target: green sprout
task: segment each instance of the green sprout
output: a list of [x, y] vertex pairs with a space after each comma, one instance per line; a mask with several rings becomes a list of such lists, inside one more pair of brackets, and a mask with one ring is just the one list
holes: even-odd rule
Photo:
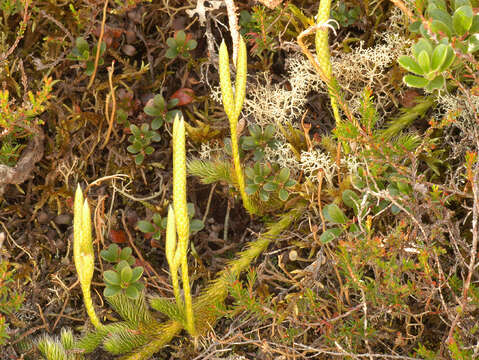
[[122, 260], [115, 266], [113, 270], [108, 270], [103, 273], [103, 277], [106, 285], [103, 293], [105, 297], [111, 297], [116, 295], [122, 291], [124, 291], [126, 296], [131, 299], [137, 299], [144, 286], [140, 281], [142, 275], [144, 270], [143, 267], [136, 267], [132, 269], [127, 261]]
[[256, 162], [253, 168], [248, 168], [245, 170], [246, 178], [246, 188], [245, 190], [248, 195], [258, 194], [261, 201], [265, 202], [269, 201], [272, 194], [276, 194], [281, 201], [285, 201], [289, 198], [289, 193], [288, 189], [296, 184], [295, 180], [290, 179], [290, 171], [287, 167], [280, 170], [278, 164], [270, 165], [263, 165], [259, 162]]
[[160, 93], [148, 102], [143, 111], [148, 115], [154, 117], [151, 123], [151, 127], [154, 131], [158, 129], [166, 122], [172, 123], [176, 115], [181, 113], [179, 110], [172, 110], [178, 103], [180, 99], [171, 99], [170, 101], [166, 102], [164, 98]]
[[[167, 216], [163, 217], [159, 214], [155, 213], [152, 218], [152, 221], [140, 220], [137, 224], [138, 229], [143, 233], [152, 234], [152, 239], [160, 239], [167, 227]], [[202, 220], [198, 219], [193, 219], [195, 212], [194, 203], [187, 203], [188, 216], [190, 223], [190, 236], [200, 231], [204, 228], [204, 224]]]
[[190, 39], [188, 35], [186, 35], [184, 31], [180, 30], [180, 31], [176, 32], [174, 36], [167, 39], [167, 44], [169, 48], [166, 53], [165, 56], [170, 59], [174, 59], [179, 56], [183, 58], [190, 58], [190, 51], [194, 50], [197, 46], [196, 40]]
[[[90, 46], [86, 40], [82, 37], [78, 37], [75, 42], [75, 46], [71, 52], [68, 57], [69, 59], [86, 63], [86, 69], [85, 73], [88, 75], [92, 75], [94, 70], [95, 52], [96, 47], [95, 45], [90, 53]], [[106, 49], [106, 43], [102, 41], [100, 48], [100, 56], [99, 60], [98, 65], [103, 65], [104, 61], [102, 57], [101, 57], [104, 53]]]
[[107, 249], [100, 252], [100, 256], [105, 260], [112, 263], [118, 263], [122, 261], [126, 261], [129, 265], [133, 265], [135, 263], [135, 259], [132, 255], [132, 250], [129, 246], [122, 249], [116, 244], [111, 244]]
[[147, 155], [151, 155], [155, 149], [150, 145], [152, 141], [157, 142], [161, 141], [161, 136], [156, 131], [150, 130], [148, 124], [143, 124], [139, 127], [133, 124], [130, 127], [130, 129], [132, 134], [129, 138], [130, 143], [133, 143], [127, 147], [127, 151], [135, 155], [135, 162], [137, 165], [141, 165]]
[[261, 161], [264, 157], [264, 151], [267, 146], [273, 149], [277, 148], [276, 147], [277, 141], [274, 137], [275, 133], [275, 127], [271, 124], [267, 125], [263, 131], [259, 125], [254, 124], [254, 125], [249, 126], [248, 131], [249, 129], [250, 136], [246, 136], [242, 138], [242, 142], [241, 146], [243, 150], [254, 150], [254, 161]]

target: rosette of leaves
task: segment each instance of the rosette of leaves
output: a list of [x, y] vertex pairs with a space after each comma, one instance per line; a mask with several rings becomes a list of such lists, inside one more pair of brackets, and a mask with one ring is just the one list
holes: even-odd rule
[[179, 56], [185, 58], [189, 58], [190, 54], [189, 52], [193, 50], [197, 47], [197, 43], [195, 39], [190, 39], [183, 30], [179, 30], [181, 31], [176, 32], [174, 36], [167, 39], [167, 44], [169, 48], [166, 50], [165, 56], [170, 59], [173, 59]]
[[176, 110], [172, 109], [179, 103], [179, 99], [172, 99], [166, 102], [164, 98], [161, 94], [158, 94], [145, 105], [144, 112], [148, 115], [153, 117], [151, 124], [152, 130], [157, 130], [166, 122], [172, 123], [176, 115], [180, 115], [180, 111], [176, 109]]
[[263, 160], [264, 156], [264, 149], [268, 146], [273, 149], [277, 148], [276, 147], [277, 141], [274, 137], [275, 129], [274, 125], [270, 124], [265, 127], [264, 132], [259, 125], [254, 124], [248, 127], [250, 135], [242, 137], [242, 143], [241, 145], [243, 150], [252, 150], [254, 155], [254, 160], [259, 161]]
[[[96, 53], [96, 47], [94, 47], [92, 52], [90, 52], [90, 46], [86, 40], [82, 37], [78, 37], [75, 42], [75, 46], [67, 57], [71, 60], [78, 61], [86, 63], [86, 69], [85, 73], [88, 75], [92, 74], [94, 70], [94, 61]], [[106, 44], [102, 41], [100, 48], [100, 56], [99, 60], [98, 65], [103, 65], [104, 61], [102, 57], [106, 49]]]
[[289, 196], [289, 189], [297, 183], [294, 180], [290, 179], [290, 171], [287, 167], [280, 170], [277, 164], [272, 165], [268, 164], [264, 165], [257, 161], [253, 167], [246, 168], [245, 172], [246, 176], [246, 186], [245, 190], [248, 195], [258, 194], [260, 200], [264, 202], [269, 201], [272, 194], [276, 194], [281, 201], [286, 201]]
[[[141, 220], [137, 224], [138, 229], [143, 233], [152, 234], [152, 239], [160, 239], [162, 234], [166, 230], [167, 224], [167, 216], [163, 217], [158, 213], [155, 213], [152, 218], [152, 221]], [[204, 224], [202, 220], [198, 219], [193, 219], [195, 212], [194, 203], [188, 203], [187, 208], [190, 226], [189, 225], [190, 235], [194, 234], [200, 231], [204, 228]]]
[[153, 154], [154, 148], [150, 145], [152, 141], [157, 142], [161, 141], [161, 136], [155, 131], [150, 129], [148, 124], [143, 124], [139, 127], [135, 124], [130, 125], [130, 130], [132, 134], [129, 138], [129, 142], [133, 143], [127, 147], [127, 151], [135, 155], [135, 164], [140, 165], [143, 163], [145, 156]]
[[429, 91], [443, 88], [445, 84], [445, 77], [441, 74], [450, 68], [455, 58], [455, 52], [449, 44], [442, 43], [435, 45], [429, 40], [425, 38], [421, 38], [413, 47], [412, 52], [413, 57], [407, 56], [402, 56], [397, 60], [402, 67], [417, 75], [409, 75], [404, 76], [403, 80], [409, 87], [424, 88]]
[[112, 297], [123, 291], [128, 298], [133, 299], [137, 299], [144, 286], [140, 281], [143, 271], [143, 267], [136, 267], [132, 269], [128, 261], [122, 260], [112, 270], [108, 270], [103, 273], [103, 277], [106, 285], [103, 293], [105, 297]]
[[442, 88], [445, 84], [445, 79], [441, 73], [449, 69], [452, 65], [456, 57], [454, 52], [461, 52], [465, 54], [471, 54], [479, 50], [479, 15], [475, 15], [470, 0], [456, 0], [452, 9], [449, 11], [446, 4], [443, 0], [430, 0], [424, 15], [431, 20], [427, 30], [422, 21], [417, 21], [410, 25], [410, 30], [423, 36], [413, 48], [413, 57], [404, 56], [399, 59], [400, 65], [409, 71], [420, 76], [406, 75], [403, 80], [407, 85], [432, 90]]
[[135, 263], [135, 259], [132, 255], [132, 250], [129, 246], [122, 249], [116, 244], [111, 244], [108, 248], [101, 251], [100, 256], [105, 260], [111, 263], [118, 263], [122, 261], [126, 261], [129, 265], [133, 265]]
[[421, 20], [415, 22], [410, 25], [410, 30], [415, 33], [419, 33], [424, 37], [430, 39], [432, 34], [438, 40], [446, 39], [449, 43], [454, 43], [454, 47], [460, 50], [464, 53], [473, 53], [479, 49], [479, 40], [478, 36], [479, 28], [479, 15], [475, 15], [470, 0], [456, 0], [453, 4], [452, 10], [448, 10], [445, 0], [430, 0], [425, 11], [426, 18], [430, 19], [429, 33]]

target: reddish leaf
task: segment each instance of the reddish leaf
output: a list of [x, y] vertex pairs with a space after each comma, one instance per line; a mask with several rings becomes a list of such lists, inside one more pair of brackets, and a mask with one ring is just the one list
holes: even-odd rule
[[178, 106], [182, 106], [190, 104], [194, 100], [193, 95], [194, 97], [194, 92], [192, 89], [188, 88], [182, 88], [178, 90], [171, 96], [170, 100], [171, 99], [178, 99], [179, 101], [177, 105]]
[[114, 243], [121, 244], [126, 243], [128, 242], [125, 232], [121, 230], [115, 230], [111, 229], [110, 232], [111, 241]]

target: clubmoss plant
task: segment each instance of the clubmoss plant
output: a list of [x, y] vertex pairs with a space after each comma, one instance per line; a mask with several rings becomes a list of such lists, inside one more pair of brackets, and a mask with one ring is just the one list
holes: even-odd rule
[[[176, 231], [178, 236], [178, 240], [174, 258], [174, 265], [178, 266], [181, 262], [182, 278], [185, 302], [185, 309], [187, 329], [191, 335], [195, 335], [195, 330], [189, 279], [188, 271], [187, 256], [189, 233], [189, 221], [186, 196], [186, 161], [185, 138], [185, 126], [184, 119], [177, 116], [174, 121], [173, 128], [173, 199], [174, 217], [170, 222], [170, 229], [167, 228], [169, 243], [169, 251], [174, 247], [172, 245], [175, 238], [171, 236], [172, 231], [171, 229], [172, 225], [176, 225]], [[178, 293], [175, 292], [175, 298]]]
[[230, 73], [229, 57], [226, 45], [223, 41], [220, 47], [219, 54], [219, 66], [220, 84], [224, 109], [229, 120], [230, 125], [232, 152], [235, 172], [240, 193], [244, 206], [250, 214], [256, 214], [257, 211], [245, 191], [245, 183], [243, 171], [240, 161], [237, 128], [238, 121], [245, 97], [246, 85], [247, 63], [247, 55], [245, 41], [240, 37], [237, 62], [236, 67], [236, 73], [235, 90], [234, 95], [231, 82]]
[[90, 211], [87, 199], [84, 199], [82, 191], [78, 184], [75, 196], [74, 207], [74, 238], [73, 251], [74, 261], [84, 298], [85, 307], [88, 315], [93, 325], [98, 329], [103, 327], [95, 311], [92, 300], [90, 287], [94, 270], [94, 255], [92, 241], [92, 228]]
[[[329, 30], [328, 26], [318, 28], [316, 32], [315, 39], [316, 53], [320, 68], [328, 81], [328, 84], [333, 82], [331, 59], [328, 40], [328, 34]], [[321, 0], [318, 8], [317, 19], [317, 24], [327, 24], [330, 20], [331, 0]], [[335, 94], [330, 90], [329, 92], [331, 105], [337, 125], [341, 120], [339, 113], [337, 102], [335, 98]]]

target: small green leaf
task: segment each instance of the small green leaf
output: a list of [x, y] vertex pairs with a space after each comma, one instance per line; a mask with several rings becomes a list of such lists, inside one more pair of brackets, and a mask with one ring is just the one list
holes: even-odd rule
[[273, 138], [274, 136], [275, 130], [276, 130], [274, 125], [270, 124], [266, 126], [264, 133], [264, 137], [268, 139]]
[[441, 72], [446, 70], [451, 66], [454, 61], [455, 57], [456, 56], [454, 51], [450, 45], [449, 44], [447, 51], [447, 55], [446, 59], [442, 65], [440, 70]]
[[434, 90], [443, 88], [445, 85], [445, 79], [441, 74], [434, 79], [428, 82], [426, 88], [428, 91], [432, 91]]
[[280, 172], [278, 176], [278, 181], [282, 183], [284, 183], [288, 180], [290, 175], [290, 171], [289, 168], [285, 167], [283, 167]]
[[171, 37], [169, 37], [166, 42], [169, 48], [176, 48], [177, 45], [175, 39]]
[[75, 44], [77, 49], [78, 49], [79, 53], [82, 53], [86, 51], [89, 52], [89, 45], [87, 41], [83, 38], [82, 37], [78, 37], [76, 40]]
[[125, 293], [128, 298], [133, 299], [133, 300], [138, 298], [139, 294], [139, 292], [137, 288], [132, 284], [126, 288]]
[[104, 289], [103, 293], [105, 297], [111, 297], [116, 295], [121, 291], [121, 287], [119, 286], [111, 285], [113, 286], [108, 286]]
[[135, 136], [133, 137], [137, 137], [141, 136], [141, 132], [138, 126], [133, 124], [131, 126], [130, 124], [130, 129], [131, 133]]
[[144, 156], [143, 154], [139, 154], [135, 156], [135, 161], [136, 165], [141, 165], [144, 160]]
[[91, 75], [93, 74], [94, 68], [94, 63], [92, 61], [88, 61], [86, 64], [86, 68], [85, 73], [90, 76]]
[[166, 58], [173, 59], [177, 57], [178, 56], [178, 52], [176, 48], [172, 47], [171, 47], [166, 51], [165, 56]]
[[122, 260], [126, 260], [130, 257], [132, 253], [132, 249], [130, 247], [126, 247], [122, 249], [120, 253], [120, 259]]
[[471, 2], [468, 0], [455, 0], [454, 5], [454, 9], [458, 9], [460, 7], [464, 5], [471, 6]]
[[407, 85], [411, 87], [420, 88], [424, 88], [429, 82], [428, 80], [421, 77], [416, 76], [412, 75], [407, 75], [403, 77], [403, 82]]
[[197, 46], [197, 41], [193, 39], [191, 40], [189, 40], [186, 44], [186, 50], [190, 50], [188, 51], [194, 50]]
[[426, 50], [422, 50], [419, 54], [417, 58], [418, 63], [424, 73], [428, 74], [431, 70], [431, 60], [429, 55], [427, 51]]
[[124, 266], [121, 270], [120, 275], [122, 284], [123, 283], [128, 283], [131, 281], [132, 275], [132, 270], [130, 266], [128, 265], [129, 266]]
[[116, 272], [112, 270], [108, 270], [103, 273], [103, 275], [105, 283], [115, 285], [120, 285], [121, 282], [120, 275]]
[[271, 192], [275, 191], [278, 187], [279, 186], [275, 183], [271, 182], [268, 182], [263, 185], [263, 189], [266, 191]]
[[424, 38], [421, 38], [413, 47], [413, 54], [416, 59], [417, 59], [419, 55], [422, 51], [426, 51], [428, 54], [432, 55], [434, 49], [430, 41]]
[[323, 209], [323, 214], [326, 220], [332, 223], [342, 224], [346, 223], [348, 219], [347, 218], [341, 209], [335, 204], [328, 204], [330, 205], [326, 205]]
[[446, 26], [452, 31], [452, 28], [453, 24], [451, 15], [445, 10], [440, 8], [434, 8], [436, 9], [431, 9], [428, 14], [432, 17], [433, 21], [438, 21], [442, 23]]
[[349, 207], [354, 210], [356, 214], [357, 214], [359, 203], [360, 205], [360, 200], [358, 195], [353, 191], [348, 189], [348, 190], [343, 191], [342, 195], [342, 199], [345, 205]]
[[284, 185], [284, 187], [291, 187], [295, 185], [296, 183], [296, 181], [292, 179], [289, 179]]
[[420, 25], [423, 23], [420, 21], [416, 21], [412, 23], [411, 23], [408, 28], [410, 32], [414, 33], [418, 33], [419, 31]]
[[453, 15], [453, 26], [456, 33], [460, 36], [462, 36], [468, 32], [472, 25], [473, 19], [474, 14], [471, 6], [465, 5], [467, 6], [462, 6], [455, 11]]
[[439, 44], [434, 50], [432, 57], [431, 66], [431, 71], [439, 71], [439, 70], [447, 58], [448, 48], [447, 46], [443, 44]]
[[269, 200], [269, 196], [270, 196], [268, 192], [263, 190], [264, 189], [260, 189], [259, 194], [260, 199], [265, 202], [267, 202]]
[[467, 51], [467, 52], [472, 54], [478, 50], [479, 50], [479, 34], [473, 34], [468, 38]]
[[349, 228], [349, 232], [354, 234], [355, 233], [361, 232], [360, 231], [360, 227], [356, 224], [352, 223], [354, 224], [351, 224]]
[[255, 184], [250, 184], [246, 186], [245, 191], [248, 195], [252, 195], [257, 192], [258, 188], [259, 190], [259, 185]]
[[288, 199], [289, 195], [288, 191], [286, 189], [283, 188], [278, 192], [278, 196], [281, 201], [286, 201]]
[[204, 227], [204, 222], [198, 219], [193, 219], [190, 223], [190, 231], [191, 233], [195, 233], [201, 231]]
[[419, 65], [415, 60], [408, 56], [403, 56], [399, 57], [398, 62], [401, 66], [410, 72], [414, 73], [418, 75], [423, 75], [424, 73], [422, 69]]
[[150, 222], [142, 220], [137, 223], [138, 230], [139, 229], [141, 232], [146, 233], [151, 233], [157, 230], [155, 228]]
[[470, 33], [473, 34], [478, 33], [479, 31], [479, 15], [474, 15], [471, 27], [469, 30]]
[[437, 20], [433, 20], [431, 23], [430, 28], [432, 32], [441, 36], [442, 34], [448, 37], [449, 39], [452, 35], [452, 31], [451, 28], [447, 26], [444, 22]]
[[142, 275], [144, 270], [143, 267], [139, 266], [140, 267], [135, 267], [132, 271], [132, 276], [130, 282], [135, 283], [133, 282], [137, 282], [140, 279]]
[[337, 238], [342, 232], [342, 229], [338, 228], [331, 228], [322, 233], [320, 237], [320, 241], [325, 244], [330, 242]]
[[184, 43], [186, 39], [186, 35], [184, 31], [182, 29], [175, 34], [175, 40], [177, 44], [182, 44]]

